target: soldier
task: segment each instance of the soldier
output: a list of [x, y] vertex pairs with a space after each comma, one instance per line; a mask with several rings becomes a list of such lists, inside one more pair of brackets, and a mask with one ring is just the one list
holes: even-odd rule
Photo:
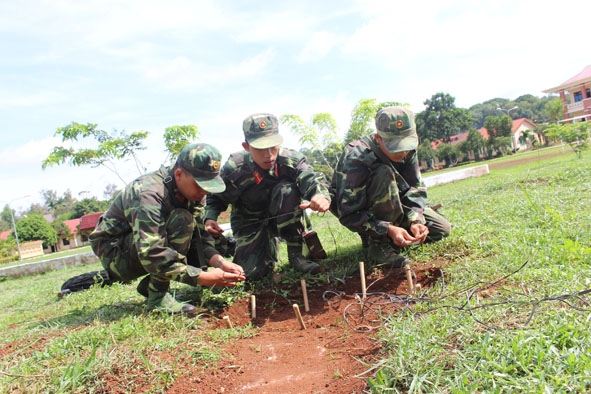
[[[215, 147], [207, 144], [187, 144], [180, 152], [175, 164], [141, 176], [129, 184], [117, 196], [108, 210], [102, 215], [90, 237], [92, 248], [113, 281], [128, 282], [147, 274], [140, 282], [137, 288], [138, 292], [147, 298], [147, 309], [168, 313], [194, 314], [196, 309], [193, 305], [178, 302], [168, 292], [171, 279], [194, 286], [233, 286], [245, 278], [241, 267], [225, 260], [214, 247], [214, 240], [204, 228], [203, 219], [205, 196], [207, 192], [220, 192], [226, 189], [220, 175], [221, 155]], [[200, 267], [208, 265], [216, 268], [206, 271]]]
[[331, 183], [331, 192], [334, 197], [331, 208], [342, 224], [352, 231], [359, 233], [367, 250], [369, 262], [375, 265], [386, 265], [392, 267], [401, 267], [408, 263], [407, 259], [399, 255], [400, 248], [439, 240], [449, 235], [451, 231], [450, 223], [441, 215], [427, 205], [427, 190], [421, 178], [416, 150], [418, 143], [414, 115], [408, 108], [395, 106], [382, 109], [376, 115], [376, 132], [348, 144], [340, 158]]
[[[224, 232], [217, 223], [217, 217], [231, 205], [231, 228], [236, 241], [234, 261], [244, 267], [247, 279], [252, 280], [262, 279], [272, 272], [278, 258], [276, 237], [282, 237], [286, 242], [290, 266], [301, 272], [314, 274], [320, 271], [320, 265], [305, 259], [303, 255], [303, 237], [302, 209], [309, 209], [323, 213], [329, 209], [330, 201], [327, 182], [322, 174], [316, 173], [308, 163], [306, 157], [297, 151], [280, 147], [284, 140], [278, 130], [278, 120], [273, 114], [260, 113], [249, 116], [242, 122], [245, 140], [242, 144], [244, 151], [233, 153], [220, 171], [227, 188], [223, 193], [208, 194], [205, 218], [205, 227], [216, 238]], [[310, 202], [302, 203], [302, 199]]]

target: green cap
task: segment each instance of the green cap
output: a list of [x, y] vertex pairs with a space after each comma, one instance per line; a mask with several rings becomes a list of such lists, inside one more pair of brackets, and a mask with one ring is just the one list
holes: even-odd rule
[[387, 149], [392, 153], [413, 150], [417, 148], [418, 144], [418, 136], [416, 130], [415, 118], [413, 112], [408, 108], [400, 106], [385, 107], [377, 113], [375, 122], [378, 135], [382, 138]]
[[226, 187], [224, 181], [220, 176], [221, 160], [221, 154], [216, 148], [211, 145], [203, 143], [197, 143], [195, 144], [187, 144], [181, 150], [177, 159], [178, 166], [192, 175], [198, 185], [207, 192], [214, 193], [219, 193], [224, 191]]
[[243, 122], [243, 129], [246, 142], [251, 146], [257, 149], [265, 149], [281, 145], [283, 142], [283, 137], [279, 135], [278, 126], [278, 120], [274, 115], [266, 113], [260, 113], [248, 116]]

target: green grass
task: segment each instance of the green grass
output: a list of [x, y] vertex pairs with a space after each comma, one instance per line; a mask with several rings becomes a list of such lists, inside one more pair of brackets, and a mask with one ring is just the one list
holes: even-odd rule
[[[591, 185], [591, 155], [585, 154], [581, 160], [565, 149], [565, 154], [491, 171], [489, 175], [430, 188], [430, 202], [445, 204], [441, 211], [454, 224], [451, 237], [438, 243], [414, 247], [405, 252], [416, 271], [429, 261], [443, 267], [444, 279], [418, 296], [406, 311], [385, 315], [381, 328], [371, 334], [383, 345], [379, 360], [366, 375], [373, 393], [572, 393], [591, 392], [591, 342], [589, 294], [580, 294], [591, 287], [591, 227], [588, 215]], [[0, 327], [0, 385], [6, 392], [105, 392], [108, 384], [120, 384], [129, 391], [163, 392], [189, 368], [210, 369], [221, 357], [217, 344], [255, 334], [253, 327], [206, 331], [202, 329], [202, 319], [144, 313], [143, 298], [136, 293], [134, 284], [95, 288], [60, 299], [55, 296], [62, 282], [73, 275], [101, 268], [97, 265], [71, 268], [0, 282]], [[359, 239], [330, 216], [312, 216], [313, 222], [331, 261], [337, 261], [332, 270], [319, 276], [316, 283], [343, 279], [352, 274], [362, 256]], [[198, 299], [204, 307], [217, 307], [247, 293], [240, 290], [213, 292], [175, 284], [175, 290], [188, 299]], [[296, 280], [283, 265], [285, 285]], [[158, 355], [173, 349], [176, 357], [163, 359]], [[119, 378], [119, 382], [103, 382], [103, 375]], [[279, 283], [275, 291], [286, 298]]]
[[86, 253], [91, 251], [91, 246], [83, 246], [78, 248], [66, 250], [34, 257], [24, 259], [20, 261], [15, 261], [8, 263], [0, 265], [0, 269], [3, 268], [20, 265], [22, 264], [33, 263], [43, 261], [50, 260], [82, 253]]

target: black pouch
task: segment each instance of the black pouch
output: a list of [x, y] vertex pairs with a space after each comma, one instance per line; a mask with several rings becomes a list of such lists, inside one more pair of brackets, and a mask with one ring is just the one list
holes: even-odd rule
[[102, 287], [109, 286], [113, 283], [108, 274], [106, 270], [100, 271], [95, 271], [75, 276], [65, 281], [58, 293], [58, 297], [62, 297], [64, 295], [69, 293], [81, 291], [89, 289], [92, 285], [99, 285]]
[[316, 231], [312, 230], [313, 231], [303, 232], [303, 238], [305, 243], [307, 247], [310, 252], [310, 256], [311, 260], [323, 260], [327, 258], [327, 255], [323, 248]]

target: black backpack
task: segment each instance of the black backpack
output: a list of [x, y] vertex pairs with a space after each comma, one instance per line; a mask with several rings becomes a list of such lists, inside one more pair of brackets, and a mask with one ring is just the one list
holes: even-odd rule
[[106, 270], [100, 271], [95, 271], [79, 275], [71, 278], [64, 282], [58, 295], [59, 298], [64, 295], [72, 292], [76, 292], [89, 289], [91, 286], [100, 284], [101, 287], [109, 286], [113, 283], [108, 274]]

